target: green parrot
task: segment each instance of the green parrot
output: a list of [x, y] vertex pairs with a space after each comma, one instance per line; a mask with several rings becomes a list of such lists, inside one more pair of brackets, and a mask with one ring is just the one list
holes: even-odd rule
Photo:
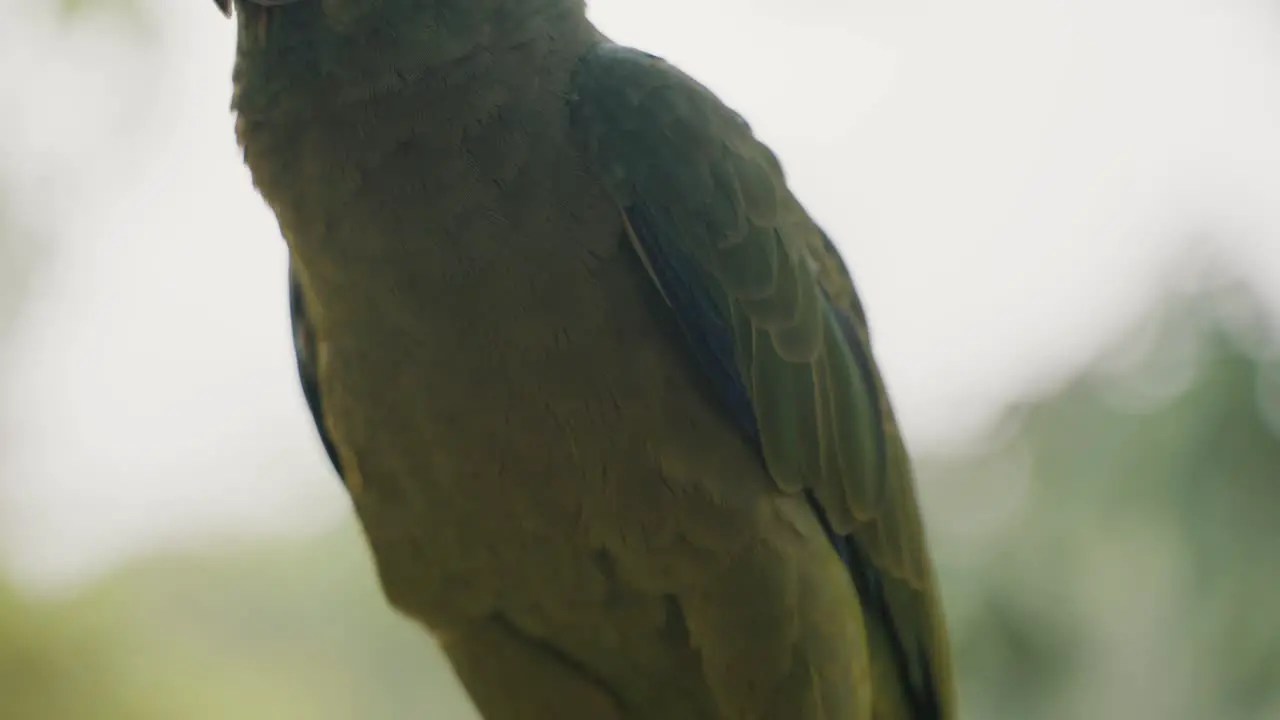
[[742, 119], [702, 85], [658, 57], [612, 43], [587, 20], [583, 0], [217, 0], [239, 18], [233, 99], [237, 137], [255, 185], [275, 214], [290, 251], [289, 279], [299, 373], [317, 427], [358, 513], [388, 602], [430, 630], [486, 720], [945, 720], [957, 716], [947, 635], [906, 451], [872, 355], [864, 313], [839, 253], [787, 187], [779, 162]]

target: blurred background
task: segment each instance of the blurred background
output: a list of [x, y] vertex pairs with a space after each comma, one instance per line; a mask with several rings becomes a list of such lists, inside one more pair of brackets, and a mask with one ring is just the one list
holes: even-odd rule
[[[953, 634], [966, 718], [1277, 719], [1280, 703], [1280, 4], [1265, 0], [592, 0], [591, 12], [609, 35], [673, 59], [743, 112], [781, 157], [797, 192], [840, 245], [860, 287], [884, 370], [915, 456]], [[2, 0], [0, 13], [0, 491], [0, 717], [17, 720], [475, 718], [430, 640], [384, 606], [343, 492], [324, 460], [294, 380], [284, 285], [285, 247], [239, 160], [228, 109], [234, 31], [208, 0]]]

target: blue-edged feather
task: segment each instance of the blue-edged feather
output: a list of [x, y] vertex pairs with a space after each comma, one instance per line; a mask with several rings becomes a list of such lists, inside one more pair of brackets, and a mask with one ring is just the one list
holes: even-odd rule
[[[760, 452], [760, 440], [756, 416], [750, 395], [736, 359], [733, 331], [709, 287], [700, 279], [699, 270], [693, 258], [655, 239], [661, 237], [659, 220], [647, 206], [636, 204], [626, 209], [625, 215], [656, 282], [670, 305], [695, 357], [735, 422]], [[812, 491], [806, 489], [805, 496], [833, 547], [847, 567], [854, 571], [854, 561], [850, 538], [833, 530], [821, 505]]]

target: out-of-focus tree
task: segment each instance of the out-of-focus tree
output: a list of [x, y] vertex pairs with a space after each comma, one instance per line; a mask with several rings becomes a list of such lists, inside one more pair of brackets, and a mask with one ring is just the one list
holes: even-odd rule
[[9, 587], [0, 582], [0, 717], [22, 720], [77, 720], [89, 717], [104, 720], [159, 720], [176, 716], [159, 713], [152, 697], [154, 687], [141, 692], [138, 687], [122, 682], [122, 658], [112, 645], [102, 625], [83, 621], [78, 617], [69, 617], [20, 597]]
[[989, 718], [1124, 717], [1128, 718], [1261, 720], [1280, 717], [1280, 508], [1280, 360], [1275, 329], [1248, 288], [1221, 282], [1172, 298], [1110, 356], [1051, 395], [1013, 412], [989, 450], [974, 457], [926, 463], [942, 523], [935, 534], [944, 564], [967, 716]]
[[137, 564], [60, 609], [64, 616], [110, 629], [103, 639], [121, 661], [116, 686], [147, 697], [165, 716], [196, 720], [352, 720], [432, 717], [442, 720], [475, 720], [477, 716], [429, 636], [385, 603], [361, 535], [353, 523], [332, 535], [310, 541], [254, 544], [213, 555], [185, 554], [161, 557]]

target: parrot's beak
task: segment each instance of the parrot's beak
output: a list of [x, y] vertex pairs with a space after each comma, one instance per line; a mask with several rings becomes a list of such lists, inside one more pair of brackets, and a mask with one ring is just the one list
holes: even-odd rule
[[226, 17], [230, 18], [232, 13], [232, 0], [213, 0], [219, 9]]

